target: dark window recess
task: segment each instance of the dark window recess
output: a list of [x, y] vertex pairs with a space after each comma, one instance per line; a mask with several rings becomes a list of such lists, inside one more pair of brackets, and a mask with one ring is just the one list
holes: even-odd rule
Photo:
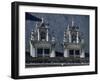
[[76, 42], [76, 35], [74, 33], [72, 36], [72, 42]]
[[43, 52], [43, 49], [42, 48], [38, 48], [37, 50], [37, 54], [41, 54], [42, 56]]
[[80, 54], [79, 50], [75, 50], [75, 54], [77, 55], [81, 55]]
[[46, 40], [46, 33], [45, 32], [41, 32], [40, 35], [40, 39], [42, 40]]
[[72, 55], [74, 55], [74, 50], [69, 50], [69, 54]]
[[50, 53], [50, 49], [44, 49], [44, 53], [47, 54], [49, 54]]

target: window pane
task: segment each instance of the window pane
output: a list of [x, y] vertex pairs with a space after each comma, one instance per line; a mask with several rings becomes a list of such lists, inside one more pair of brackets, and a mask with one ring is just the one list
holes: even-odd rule
[[43, 49], [42, 48], [38, 48], [37, 50], [37, 54], [41, 54], [42, 56], [43, 52]]
[[72, 55], [74, 55], [74, 50], [69, 50], [69, 54]]
[[81, 55], [80, 54], [79, 50], [75, 50], [75, 54], [77, 55]]
[[44, 49], [44, 53], [47, 54], [49, 54], [50, 50], [51, 49]]

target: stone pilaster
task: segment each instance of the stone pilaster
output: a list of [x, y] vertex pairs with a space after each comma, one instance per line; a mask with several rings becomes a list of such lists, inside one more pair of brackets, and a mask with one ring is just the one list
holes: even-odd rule
[[68, 57], [69, 56], [68, 51], [68, 49], [64, 49], [64, 57]]
[[33, 57], [37, 56], [35, 54], [35, 49], [32, 44], [30, 40], [30, 55]]

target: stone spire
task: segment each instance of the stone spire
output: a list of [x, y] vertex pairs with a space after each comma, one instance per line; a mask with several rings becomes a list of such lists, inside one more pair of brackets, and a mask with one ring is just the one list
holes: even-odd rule
[[44, 23], [44, 18], [42, 16], [42, 22], [40, 23]]
[[71, 22], [73, 28], [74, 25], [74, 20], [72, 16], [72, 24]]

